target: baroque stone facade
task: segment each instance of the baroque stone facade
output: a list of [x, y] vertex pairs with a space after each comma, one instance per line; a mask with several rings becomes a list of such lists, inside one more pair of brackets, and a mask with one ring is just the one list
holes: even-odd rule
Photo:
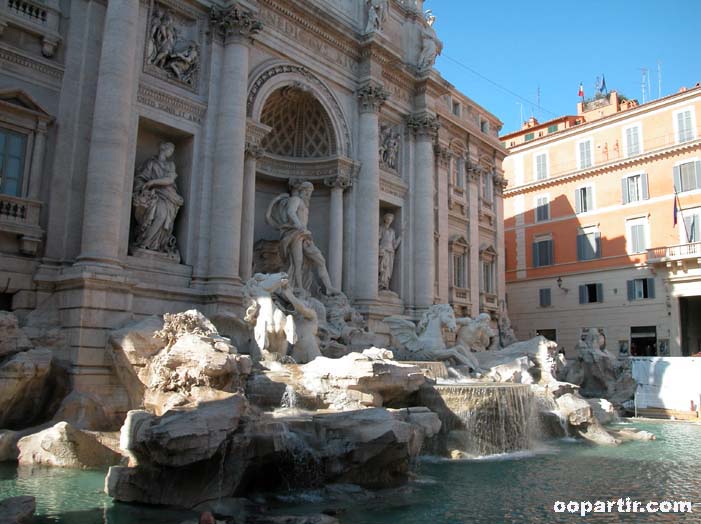
[[[73, 386], [80, 390], [110, 395], [115, 382], [106, 347], [108, 332], [135, 318], [196, 307], [209, 316], [229, 312], [244, 318], [244, 284], [252, 277], [257, 245], [269, 250], [281, 236], [264, 218], [272, 200], [305, 182], [313, 184], [306, 226], [326, 264], [330, 288], [342, 290], [376, 333], [390, 335], [381, 318], [404, 313], [418, 319], [434, 304], [450, 302], [461, 316], [488, 312], [496, 321], [504, 301], [502, 205], [504, 151], [497, 137], [501, 122], [445, 81], [432, 66], [442, 46], [438, 38], [440, 21], [423, 12], [422, 1], [376, 0], [209, 0], [110, 0], [106, 2], [25, 0], [37, 8], [38, 18], [20, 16], [12, 2], [0, 7], [0, 76], [10, 89], [0, 90], [0, 130], [9, 145], [2, 153], [17, 169], [0, 184], [0, 302], [21, 318], [36, 310], [50, 312], [69, 344], [61, 358], [70, 361]], [[381, 227], [387, 215], [392, 232]]]

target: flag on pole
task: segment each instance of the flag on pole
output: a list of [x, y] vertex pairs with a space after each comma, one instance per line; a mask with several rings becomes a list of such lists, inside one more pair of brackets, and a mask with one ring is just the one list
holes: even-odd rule
[[678, 197], [676, 192], [675, 190], [674, 198], [673, 219], [673, 223], [675, 228], [678, 222], [678, 214], [679, 210], [678, 203]]
[[583, 98], [584, 96], [584, 91], [583, 84], [580, 82], [578, 94], [578, 96]]

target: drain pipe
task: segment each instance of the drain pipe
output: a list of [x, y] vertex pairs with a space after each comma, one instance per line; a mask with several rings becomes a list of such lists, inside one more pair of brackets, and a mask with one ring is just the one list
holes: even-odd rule
[[637, 404], [637, 398], [639, 386], [639, 384], [636, 388], [634, 396], [634, 417], [636, 418], [638, 417]]

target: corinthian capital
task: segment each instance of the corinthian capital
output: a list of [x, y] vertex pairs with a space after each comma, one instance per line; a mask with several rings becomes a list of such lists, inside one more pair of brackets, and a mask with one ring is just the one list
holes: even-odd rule
[[384, 89], [380, 84], [368, 83], [358, 90], [357, 95], [360, 100], [362, 112], [378, 112], [383, 103], [389, 98], [389, 92]]
[[411, 129], [415, 133], [417, 137], [425, 137], [432, 138], [436, 137], [440, 126], [437, 116], [426, 112], [415, 114], [410, 116], [407, 122], [407, 127]]
[[213, 6], [210, 11], [210, 23], [215, 34], [224, 41], [234, 38], [251, 38], [263, 29], [263, 23], [251, 12], [242, 8], [238, 5], [234, 5], [230, 7], [224, 8]]

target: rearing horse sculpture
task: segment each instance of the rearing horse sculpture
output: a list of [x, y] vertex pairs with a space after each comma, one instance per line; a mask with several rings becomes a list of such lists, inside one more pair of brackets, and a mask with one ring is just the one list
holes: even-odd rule
[[387, 317], [383, 320], [389, 327], [392, 334], [399, 342], [405, 358], [420, 361], [434, 361], [452, 360], [459, 364], [474, 367], [474, 361], [456, 349], [446, 347], [442, 332], [443, 325], [454, 332], [457, 326], [452, 306], [446, 304], [437, 304], [430, 307], [416, 326], [408, 317], [394, 316]]

